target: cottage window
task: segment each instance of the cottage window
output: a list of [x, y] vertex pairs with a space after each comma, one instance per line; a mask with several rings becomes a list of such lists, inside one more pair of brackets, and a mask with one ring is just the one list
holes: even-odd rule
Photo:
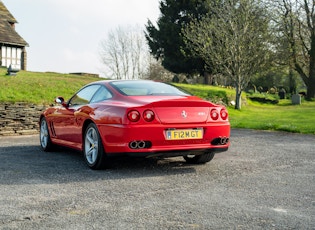
[[10, 64], [16, 65], [20, 65], [21, 64], [21, 60], [22, 50], [21, 48], [13, 47], [9, 47], [3, 46], [1, 50], [2, 50], [2, 66], [10, 67]]

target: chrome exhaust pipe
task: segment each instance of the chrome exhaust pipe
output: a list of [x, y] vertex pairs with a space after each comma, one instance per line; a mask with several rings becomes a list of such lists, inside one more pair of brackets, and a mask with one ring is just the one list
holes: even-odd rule
[[226, 137], [222, 137], [220, 140], [220, 144], [223, 145], [227, 144], [226, 143]]
[[220, 137], [216, 138], [211, 141], [211, 145], [224, 145], [228, 144], [229, 140], [229, 137], [227, 137], [223, 136], [225, 137]]
[[152, 145], [153, 144], [149, 141], [140, 140], [140, 141], [135, 140], [130, 142], [129, 143], [129, 148], [134, 149], [139, 149], [150, 148]]
[[138, 148], [141, 149], [145, 148], [146, 143], [143, 141], [139, 141], [137, 144]]
[[137, 141], [133, 141], [129, 143], [129, 147], [132, 149], [137, 149], [138, 148], [138, 144]]
[[220, 140], [220, 144], [223, 145], [227, 144], [229, 142], [229, 138], [225, 137], [222, 137]]

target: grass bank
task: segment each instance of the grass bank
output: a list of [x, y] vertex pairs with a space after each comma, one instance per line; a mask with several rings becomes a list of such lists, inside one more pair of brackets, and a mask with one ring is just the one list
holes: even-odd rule
[[[315, 101], [309, 102], [303, 100], [301, 105], [292, 105], [289, 100], [281, 100], [279, 104], [275, 105], [269, 104], [263, 104], [246, 99], [245, 93], [242, 100], [247, 104], [242, 106], [242, 110], [236, 110], [232, 107], [228, 106], [229, 115], [232, 128], [245, 128], [265, 130], [274, 130], [310, 134], [315, 134]], [[63, 96], [67, 99], [76, 91], [84, 85], [90, 82], [100, 80], [99, 78], [66, 74], [52, 73], [46, 73], [21, 71], [15, 76], [6, 76], [6, 68], [0, 68], [0, 102], [28, 102], [36, 104], [51, 104], [56, 96]], [[228, 105], [230, 101], [235, 99], [235, 93], [233, 89], [203, 85], [195, 85], [179, 84], [179, 86], [192, 93], [203, 98], [216, 102], [222, 102]]]
[[6, 68], [0, 68], [0, 102], [28, 102], [36, 104], [49, 104], [53, 102], [55, 97], [60, 95], [68, 98], [76, 91], [86, 84], [90, 82], [98, 80], [99, 78], [75, 75], [63, 74], [46, 72], [48, 73], [22, 71], [18, 72], [17, 76], [6, 76]]

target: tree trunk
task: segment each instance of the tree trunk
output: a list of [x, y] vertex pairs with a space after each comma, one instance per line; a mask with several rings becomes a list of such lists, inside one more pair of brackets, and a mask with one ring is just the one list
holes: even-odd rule
[[241, 108], [241, 94], [242, 92], [240, 87], [238, 85], [236, 88], [236, 94], [235, 109], [240, 110]]
[[307, 90], [306, 99], [311, 100], [309, 99], [315, 98], [315, 77], [313, 77], [309, 76], [309, 80], [307, 86]]
[[309, 54], [310, 52], [310, 58], [309, 71], [309, 75], [307, 81], [307, 90], [306, 99], [311, 100], [309, 99], [315, 98], [315, 34], [313, 33], [312, 32], [311, 41], [311, 48]]
[[[310, 65], [310, 72], [308, 76], [304, 73], [302, 67], [297, 63], [295, 63], [295, 68], [294, 68], [298, 73], [301, 77], [307, 88], [307, 90], [306, 99], [309, 100], [313, 98], [315, 98], [315, 65], [311, 64]], [[315, 57], [314, 60], [313, 58], [314, 62], [315, 62]]]
[[207, 85], [209, 84], [209, 79], [210, 73], [206, 71], [205, 70], [203, 74], [204, 76], [204, 84]]

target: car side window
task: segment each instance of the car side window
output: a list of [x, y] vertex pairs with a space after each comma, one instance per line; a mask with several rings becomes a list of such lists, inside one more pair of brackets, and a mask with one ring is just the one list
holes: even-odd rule
[[89, 103], [93, 96], [101, 86], [99, 85], [91, 85], [82, 89], [70, 99], [69, 104], [69, 106], [73, 106], [84, 105]]
[[112, 98], [112, 95], [108, 89], [102, 86], [101, 86], [95, 94], [91, 100], [90, 103], [94, 103], [102, 101], [107, 99]]

